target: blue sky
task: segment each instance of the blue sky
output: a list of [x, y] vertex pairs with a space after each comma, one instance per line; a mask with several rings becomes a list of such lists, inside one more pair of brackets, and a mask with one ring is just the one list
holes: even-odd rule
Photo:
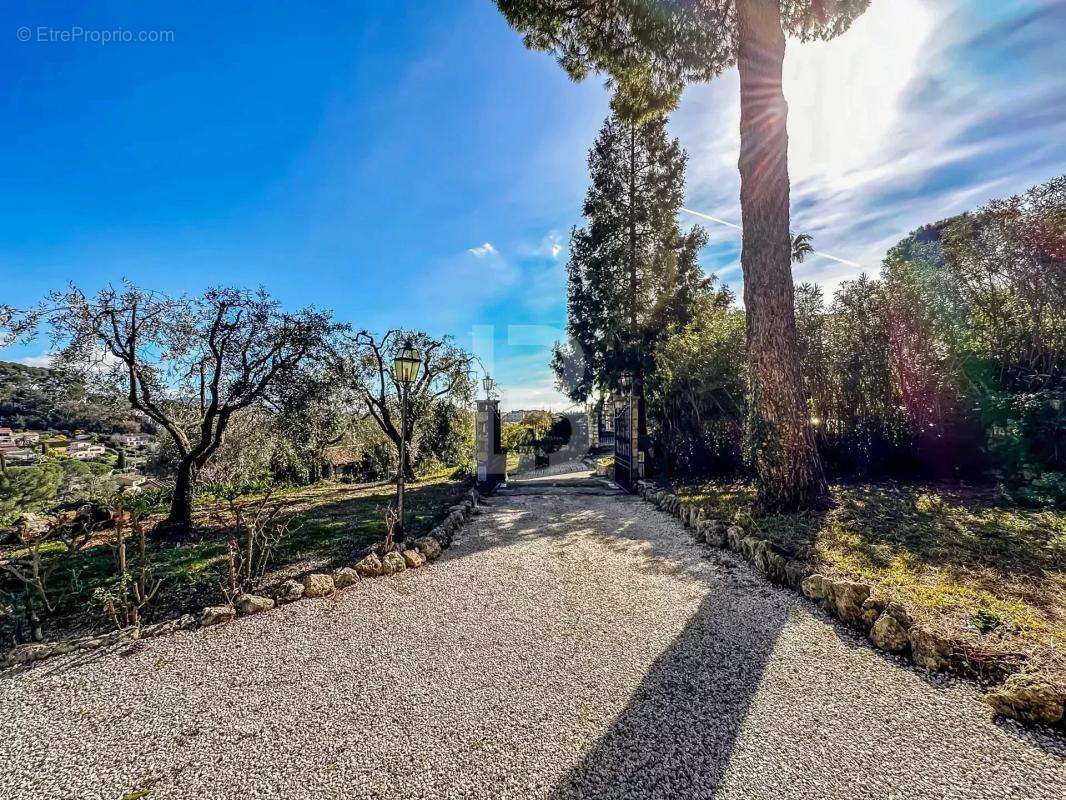
[[[452, 334], [491, 363], [509, 408], [561, 403], [547, 369], [548, 347], [565, 325], [565, 259], [586, 184], [586, 154], [607, 110], [607, 96], [599, 79], [572, 84], [547, 55], [527, 52], [488, 0], [279, 4], [231, 2], [209, 4], [8, 2], [0, 14], [0, 302], [24, 306], [71, 279], [90, 289], [124, 277], [156, 289], [194, 292], [218, 283], [265, 286], [289, 307], [316, 304], [363, 328], [418, 327]], [[818, 280], [830, 290], [864, 268], [875, 273], [886, 248], [915, 227], [1066, 172], [1066, 9], [1052, 0], [873, 0], [871, 9], [846, 36], [832, 43], [790, 43], [786, 64], [794, 229], [812, 232], [817, 248], [842, 260], [813, 258], [797, 270], [797, 280]], [[690, 154], [688, 207], [737, 223], [738, 82], [733, 70], [710, 85], [690, 88], [670, 125]], [[706, 222], [713, 240], [703, 254], [703, 265], [739, 289], [738, 231]], [[161, 42], [48, 41], [80, 28], [84, 31], [169, 31]], [[40, 361], [47, 346], [37, 343], [0, 352], [2, 358]]]

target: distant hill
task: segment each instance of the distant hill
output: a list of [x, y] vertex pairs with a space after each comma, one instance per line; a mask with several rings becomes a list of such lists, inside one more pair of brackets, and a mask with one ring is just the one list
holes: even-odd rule
[[78, 377], [61, 370], [29, 366], [12, 362], [0, 361], [0, 425], [17, 429], [50, 429], [71, 430], [80, 429], [93, 432], [138, 431], [141, 426], [132, 416], [130, 410], [119, 399], [91, 395]]
[[514, 410], [505, 412], [501, 416], [501, 423], [521, 423], [528, 415], [532, 414], [551, 413], [541, 410]]

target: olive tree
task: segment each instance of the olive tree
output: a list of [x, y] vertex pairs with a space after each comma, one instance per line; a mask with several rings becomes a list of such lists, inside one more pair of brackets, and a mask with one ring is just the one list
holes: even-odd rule
[[131, 407], [150, 418], [167, 433], [177, 451], [173, 499], [165, 526], [179, 533], [191, 527], [193, 488], [200, 472], [224, 442], [232, 418], [260, 401], [273, 383], [317, 352], [336, 327], [329, 314], [310, 308], [294, 313], [285, 312], [266, 292], [225, 287], [213, 288], [196, 297], [165, 295], [126, 284], [119, 289], [108, 287], [91, 296], [74, 286], [51, 294], [38, 315], [51, 329], [58, 363], [79, 368], [89, 379], [125, 394]]
[[[472, 397], [473, 387], [469, 371], [476, 359], [453, 343], [450, 337], [435, 339], [423, 332], [391, 330], [379, 338], [367, 331], [339, 337], [332, 347], [332, 367], [339, 380], [352, 394], [356, 407], [375, 422], [378, 427], [399, 450], [401, 443], [410, 444], [429, 418], [434, 408], [442, 403], [466, 405]], [[401, 386], [394, 371], [394, 359], [408, 340], [419, 351], [422, 362], [416, 379], [406, 390], [408, 407], [406, 415], [400, 414]], [[402, 468], [406, 479], [414, 478], [411, 447], [405, 447]]]

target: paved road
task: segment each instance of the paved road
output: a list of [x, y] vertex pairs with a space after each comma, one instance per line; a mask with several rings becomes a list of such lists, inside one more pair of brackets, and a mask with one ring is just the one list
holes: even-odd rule
[[879, 798], [1061, 798], [1066, 796], [1066, 748], [1062, 741], [993, 722], [971, 687], [927, 679], [868, 648], [797, 596], [766, 584], [733, 555], [697, 546], [673, 519], [632, 498], [612, 496], [593, 480], [554, 475], [505, 491], [465, 529], [445, 557], [426, 569], [362, 584], [329, 600], [305, 601], [221, 628], [179, 634], [85, 662], [65, 657], [0, 681], [0, 796], [7, 798], [114, 798], [146, 789], [148, 798]]

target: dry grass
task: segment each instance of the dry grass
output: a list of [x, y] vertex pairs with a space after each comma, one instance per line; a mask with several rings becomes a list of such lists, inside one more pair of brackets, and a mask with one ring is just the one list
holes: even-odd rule
[[874, 583], [881, 593], [905, 603], [920, 619], [967, 639], [985, 650], [1024, 651], [1059, 664], [1066, 644], [1066, 513], [1050, 509], [1021, 508], [998, 499], [991, 490], [957, 485], [917, 485], [890, 483], [833, 486], [834, 507], [822, 516], [757, 516], [753, 513], [754, 489], [745, 483], [713, 483], [679, 489], [686, 502], [702, 504], [797, 553], [822, 573]]

